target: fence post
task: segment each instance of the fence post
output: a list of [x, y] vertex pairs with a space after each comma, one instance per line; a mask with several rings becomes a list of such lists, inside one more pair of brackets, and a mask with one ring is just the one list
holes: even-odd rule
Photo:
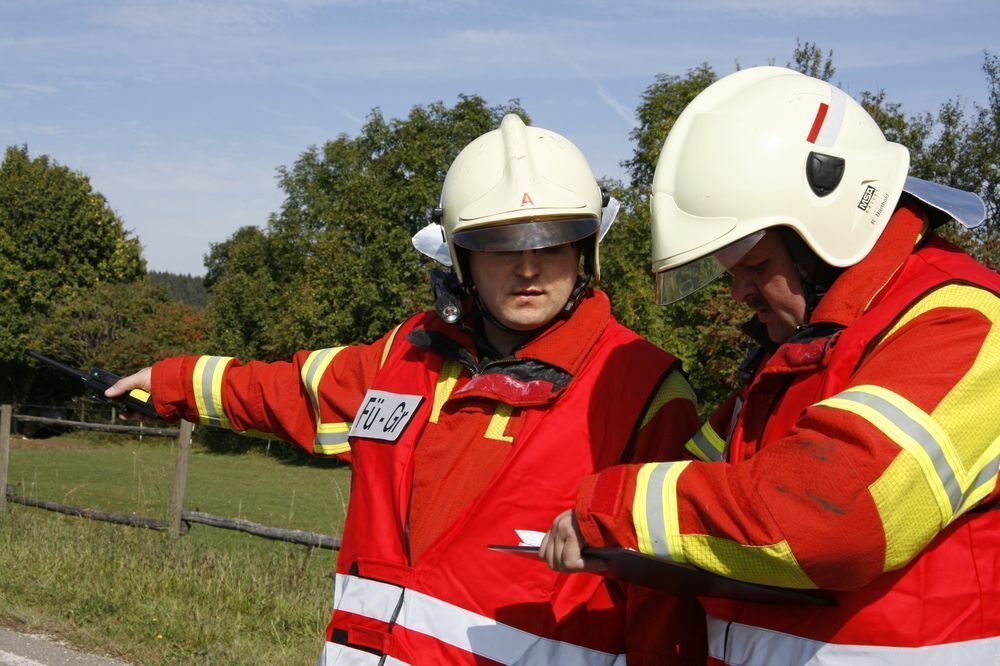
[[169, 532], [171, 540], [176, 541], [182, 533], [182, 523], [183, 501], [185, 492], [188, 458], [191, 442], [192, 424], [186, 420], [182, 420], [179, 425], [179, 432], [177, 440], [177, 455], [170, 509], [170, 523]]
[[0, 516], [6, 516], [7, 506], [7, 485], [9, 461], [9, 455], [11, 436], [12, 412], [12, 406], [8, 404], [0, 405]]

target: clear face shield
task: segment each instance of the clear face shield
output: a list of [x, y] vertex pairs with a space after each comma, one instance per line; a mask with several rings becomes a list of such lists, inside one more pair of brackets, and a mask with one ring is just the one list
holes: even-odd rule
[[686, 297], [718, 278], [731, 267], [740, 261], [759, 241], [766, 232], [762, 230], [729, 244], [709, 255], [678, 267], [661, 271], [655, 274], [655, 300], [658, 305], [668, 305]]

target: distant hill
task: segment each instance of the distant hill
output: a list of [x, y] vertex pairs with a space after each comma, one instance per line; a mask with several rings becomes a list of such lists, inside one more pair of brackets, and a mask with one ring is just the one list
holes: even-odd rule
[[154, 284], [166, 287], [175, 298], [187, 304], [203, 308], [207, 302], [208, 293], [204, 285], [203, 278], [199, 276], [184, 275], [167, 272], [149, 271], [148, 275], [150, 280]]

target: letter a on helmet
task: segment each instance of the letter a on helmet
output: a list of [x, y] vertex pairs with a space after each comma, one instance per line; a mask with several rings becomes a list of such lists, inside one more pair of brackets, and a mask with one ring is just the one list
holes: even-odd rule
[[867, 255], [884, 229], [904, 188], [910, 156], [903, 146], [887, 141], [874, 120], [857, 102], [831, 84], [782, 67], [761, 67], [744, 70], [720, 79], [697, 96], [680, 115], [663, 146], [654, 175], [651, 199], [653, 270], [657, 278], [657, 303], [671, 303], [704, 286], [741, 258], [770, 227], [791, 227], [823, 261], [838, 268], [855, 264]]

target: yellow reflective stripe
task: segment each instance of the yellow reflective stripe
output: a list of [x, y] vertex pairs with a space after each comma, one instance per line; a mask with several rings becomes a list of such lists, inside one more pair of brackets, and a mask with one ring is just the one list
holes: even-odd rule
[[341, 444], [332, 444], [328, 445], [320, 444], [314, 444], [314, 453], [320, 455], [337, 455], [343, 453], [349, 452], [351, 448], [349, 443], [345, 443]]
[[500, 441], [509, 442], [513, 442], [513, 437], [504, 434], [512, 413], [512, 407], [502, 402], [498, 404], [485, 433], [485, 438]]
[[988, 449], [973, 468], [980, 470], [965, 493], [965, 498], [959, 510], [958, 516], [964, 513], [990, 494], [997, 486], [1000, 481], [998, 477], [1000, 473], [1000, 437], [998, 437]]
[[443, 406], [451, 394], [455, 386], [462, 371], [462, 367], [459, 362], [452, 360], [447, 360], [444, 364], [439, 375], [435, 391], [434, 403], [432, 409], [429, 421], [432, 423], [437, 423]]
[[686, 562], [680, 536], [676, 497], [676, 486], [678, 477], [691, 461], [646, 464], [640, 468], [633, 508], [633, 521], [636, 529], [640, 551], [644, 553], [677, 562]]
[[321, 422], [319, 404], [319, 385], [326, 370], [335, 357], [346, 347], [339, 347], [316, 350], [310, 353], [300, 372], [301, 380], [309, 395], [313, 406], [317, 423]]
[[725, 452], [726, 446], [725, 442], [714, 430], [709, 422], [706, 422], [699, 431], [685, 444], [685, 448], [691, 453], [704, 462], [712, 462], [724, 460], [726, 456]]
[[224, 412], [222, 397], [222, 379], [226, 368], [233, 357], [211, 356], [202, 356], [197, 360], [192, 376], [192, 382], [199, 419], [203, 424], [231, 428], [231, 425]]
[[398, 331], [402, 324], [399, 324], [391, 331], [385, 344], [380, 361], [379, 368], [383, 366], [393, 345], [394, 339]]
[[940, 512], [942, 526], [950, 522], [959, 507], [961, 494], [956, 471], [948, 458], [955, 458], [948, 436], [925, 413], [901, 396], [881, 387], [867, 385], [853, 387], [818, 404], [851, 412], [871, 423], [916, 460], [931, 491]]
[[972, 365], [933, 409], [931, 416], [950, 437], [956, 452], [971, 476], [976, 476], [993, 457], [983, 457], [984, 452], [992, 446], [1000, 434], [1000, 409], [996, 408], [996, 388], [1000, 381], [1000, 298], [987, 289], [961, 284], [951, 284], [940, 288], [926, 296], [908, 310], [883, 339], [883, 343], [914, 319], [938, 308], [974, 310], [991, 323]]
[[746, 545], [728, 539], [707, 535], [683, 535], [681, 539], [687, 562], [698, 567], [727, 577], [754, 583], [793, 588], [817, 588], [797, 561], [787, 541], [783, 540], [774, 544], [762, 545]]
[[682, 373], [678, 370], [672, 370], [658, 386], [655, 394], [644, 412], [640, 427], [641, 431], [657, 414], [662, 407], [671, 401], [678, 398], [690, 401], [697, 407], [697, 400], [693, 389]]
[[300, 373], [301, 380], [310, 398], [316, 422], [316, 432], [313, 444], [313, 449], [316, 454], [331, 455], [349, 449], [347, 442], [347, 433], [350, 429], [350, 423], [337, 422], [327, 423], [322, 423], [319, 398], [319, 386], [326, 371], [331, 363], [338, 354], [347, 347], [339, 347], [316, 350], [310, 353], [302, 367]]
[[632, 510], [634, 527], [636, 532], [639, 551], [648, 554], [653, 552], [653, 547], [651, 543], [650, 532], [647, 521], [645, 500], [647, 496], [650, 476], [658, 464], [650, 463], [641, 466], [637, 474], [636, 487]]

